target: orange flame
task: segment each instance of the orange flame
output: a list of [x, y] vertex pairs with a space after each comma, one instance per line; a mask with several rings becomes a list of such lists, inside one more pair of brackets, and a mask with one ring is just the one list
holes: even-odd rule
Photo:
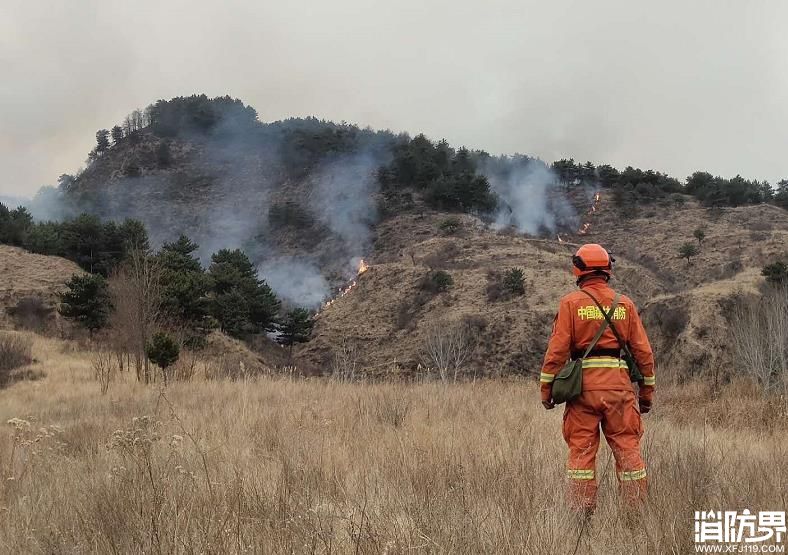
[[[345, 296], [354, 288], [357, 286], [357, 280], [355, 277], [352, 281], [339, 291], [337, 295], [324, 303], [317, 312], [315, 316], [319, 315], [327, 308], [333, 304], [336, 300]], [[356, 275], [357, 277], [368, 271], [369, 267], [362, 257], [359, 261]]]
[[[601, 201], [601, 194], [598, 190], [594, 195], [594, 200], [587, 213], [587, 215], [591, 216], [597, 212]], [[591, 223], [587, 221], [588, 222], [583, 223], [577, 233], [579, 235], [583, 235], [587, 234], [591, 226]]]

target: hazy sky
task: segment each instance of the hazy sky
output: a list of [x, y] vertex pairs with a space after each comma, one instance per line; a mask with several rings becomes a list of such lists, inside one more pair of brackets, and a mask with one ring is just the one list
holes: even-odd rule
[[628, 0], [562, 1], [324, 0], [230, 1], [0, 0], [0, 194], [32, 194], [41, 184], [53, 184], [60, 173], [77, 171], [93, 146], [95, 131], [120, 122], [127, 113], [161, 98], [204, 92], [210, 96], [230, 94], [256, 107], [263, 121], [306, 114], [416, 133], [497, 153], [521, 152], [552, 160], [562, 157], [660, 169], [682, 178], [696, 169], [771, 180], [788, 177], [788, 1], [774, 0], [632, 2]]

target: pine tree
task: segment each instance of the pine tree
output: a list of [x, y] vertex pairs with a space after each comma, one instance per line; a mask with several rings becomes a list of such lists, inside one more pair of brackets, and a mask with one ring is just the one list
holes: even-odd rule
[[211, 279], [214, 296], [214, 314], [219, 321], [222, 329], [235, 336], [248, 332], [272, 331], [275, 327], [275, 322], [280, 303], [271, 289], [264, 281], [258, 279], [258, 273], [243, 251], [223, 249], [213, 255], [208, 274]]
[[182, 235], [177, 241], [164, 244], [157, 255], [162, 272], [162, 288], [161, 292], [163, 309], [182, 325], [190, 329], [193, 333], [198, 334], [207, 326], [205, 321], [209, 314], [208, 295], [211, 283], [210, 279], [205, 273], [195, 253], [199, 247], [187, 237]]
[[291, 356], [294, 343], [302, 343], [308, 341], [313, 325], [313, 321], [310, 312], [303, 308], [296, 308], [287, 313], [278, 328], [279, 334], [277, 338], [277, 342], [290, 348]]
[[523, 295], [525, 292], [524, 273], [522, 269], [515, 267], [506, 271], [503, 277], [503, 284], [506, 290], [513, 295]]
[[122, 140], [123, 136], [123, 130], [120, 126], [116, 125], [111, 129], [111, 136], [114, 144], [118, 144], [119, 141]]
[[180, 348], [177, 342], [171, 337], [163, 332], [157, 332], [146, 346], [145, 353], [149, 360], [161, 368], [166, 383], [168, 375], [166, 370], [178, 360], [180, 352]]
[[66, 284], [67, 290], [61, 294], [61, 304], [58, 310], [63, 317], [73, 320], [92, 334], [97, 330], [103, 328], [107, 323], [111, 306], [105, 279], [98, 274], [73, 275]]
[[96, 132], [96, 141], [97, 143], [95, 149], [98, 154], [102, 154], [108, 149], [110, 145], [109, 138], [109, 130], [103, 129]]

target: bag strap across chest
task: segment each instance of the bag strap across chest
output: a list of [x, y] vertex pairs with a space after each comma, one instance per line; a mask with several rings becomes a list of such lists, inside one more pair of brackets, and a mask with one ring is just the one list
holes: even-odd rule
[[585, 293], [592, 299], [599, 308], [604, 317], [604, 321], [601, 323], [600, 327], [581, 358], [585, 359], [597, 344], [608, 325], [610, 326], [619, 343], [622, 343], [612, 321], [612, 317], [619, 303], [620, 298], [620, 294], [616, 293], [611, 307], [608, 314], [591, 294], [586, 291], [581, 289]]

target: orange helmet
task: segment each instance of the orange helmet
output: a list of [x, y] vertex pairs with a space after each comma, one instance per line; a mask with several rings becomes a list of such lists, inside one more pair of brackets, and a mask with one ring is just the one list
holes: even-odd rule
[[573, 266], [573, 273], [579, 280], [586, 276], [599, 273], [603, 273], [609, 278], [612, 272], [612, 267], [615, 260], [600, 244], [585, 244], [579, 248], [577, 252], [572, 258]]

